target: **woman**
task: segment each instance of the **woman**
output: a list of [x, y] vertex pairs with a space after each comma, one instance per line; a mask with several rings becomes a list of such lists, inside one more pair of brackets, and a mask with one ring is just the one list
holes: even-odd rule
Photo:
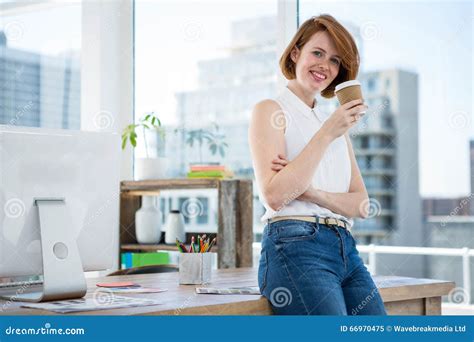
[[280, 66], [284, 76], [289, 80], [287, 86], [275, 100], [265, 100], [255, 105], [249, 130], [249, 140], [260, 197], [266, 210], [262, 220], [267, 223], [264, 229], [258, 279], [261, 293], [268, 298], [275, 314], [372, 315], [385, 315], [386, 311], [378, 291], [357, 250], [355, 241], [350, 231], [354, 217], [366, 218], [367, 214], [368, 195], [356, 161], [348, 134], [349, 129], [358, 123], [359, 114], [367, 109], [362, 100], [355, 100], [339, 107], [329, 117], [320, 112], [315, 99], [317, 92], [326, 98], [333, 98], [336, 84], [357, 78], [359, 63], [359, 54], [354, 40], [345, 28], [330, 15], [323, 15], [309, 19], [303, 23], [281, 57]]

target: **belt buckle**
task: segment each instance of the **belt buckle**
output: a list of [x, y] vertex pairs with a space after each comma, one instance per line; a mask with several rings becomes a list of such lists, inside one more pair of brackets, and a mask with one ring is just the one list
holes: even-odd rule
[[324, 224], [328, 226], [331, 226], [328, 222], [330, 218], [329, 217], [325, 217], [324, 220]]

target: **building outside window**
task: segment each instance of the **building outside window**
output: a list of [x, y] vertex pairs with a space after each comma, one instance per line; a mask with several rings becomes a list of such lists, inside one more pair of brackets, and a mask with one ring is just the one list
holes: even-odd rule
[[21, 126], [72, 129], [80, 129], [81, 123], [80, 111], [81, 81], [81, 2], [55, 3], [45, 7], [37, 6], [33, 3], [18, 2], [17, 6], [1, 12], [0, 17], [0, 124], [12, 126]]

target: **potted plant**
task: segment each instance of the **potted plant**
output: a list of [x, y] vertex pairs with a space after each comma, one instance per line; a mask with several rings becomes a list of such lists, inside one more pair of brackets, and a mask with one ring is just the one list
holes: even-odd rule
[[197, 141], [199, 148], [199, 160], [202, 164], [202, 147], [205, 140], [208, 144], [208, 147], [212, 155], [216, 155], [219, 151], [219, 153], [223, 159], [225, 156], [225, 150], [229, 145], [224, 141], [225, 135], [219, 132], [219, 126], [213, 122], [213, 131], [202, 128], [188, 131], [187, 134], [186, 143], [192, 148]]
[[158, 147], [164, 146], [165, 131], [162, 128], [160, 119], [153, 113], [147, 113], [140, 119], [138, 123], [128, 125], [123, 131], [122, 136], [122, 149], [126, 149], [127, 142], [130, 142], [133, 148], [137, 147], [138, 130], [142, 131], [145, 153], [145, 157], [139, 157], [135, 158], [136, 165], [135, 176], [136, 180], [156, 179], [165, 178], [168, 165], [167, 158], [159, 155], [157, 147], [153, 154], [150, 148], [148, 138], [155, 136], [157, 140]]

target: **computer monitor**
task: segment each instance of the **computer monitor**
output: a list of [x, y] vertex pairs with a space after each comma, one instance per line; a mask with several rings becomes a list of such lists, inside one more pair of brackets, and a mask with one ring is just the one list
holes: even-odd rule
[[26, 275], [44, 275], [41, 288], [26, 288], [20, 293], [11, 289], [5, 292], [0, 289], [0, 296], [16, 300], [40, 301], [83, 297], [86, 291], [86, 284], [83, 271], [93, 271], [111, 269], [118, 260], [119, 206], [120, 138], [118, 134], [111, 133], [0, 126], [0, 277], [10, 277]]

